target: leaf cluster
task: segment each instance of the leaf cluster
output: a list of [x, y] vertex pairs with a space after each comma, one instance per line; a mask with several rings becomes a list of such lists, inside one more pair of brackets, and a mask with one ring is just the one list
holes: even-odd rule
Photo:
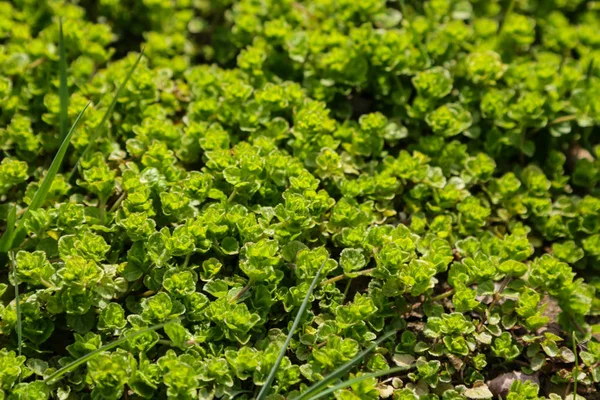
[[600, 297], [600, 7], [581, 0], [276, 1], [232, 0], [20, 1], [0, 4], [0, 399], [318, 399], [487, 399], [498, 395], [490, 381], [508, 371], [542, 378], [540, 384], [517, 380], [502, 395], [511, 400], [556, 398], [559, 391], [573, 398], [595, 395], [600, 381], [599, 325]]

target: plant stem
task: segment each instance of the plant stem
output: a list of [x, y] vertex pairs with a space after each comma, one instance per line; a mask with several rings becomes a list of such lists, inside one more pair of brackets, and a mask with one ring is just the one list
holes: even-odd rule
[[451, 289], [446, 292], [431, 298], [431, 299], [429, 300], [433, 302], [442, 300], [451, 296], [455, 293], [455, 289]]
[[347, 283], [343, 295], [343, 299], [345, 299], [346, 298], [350, 288], [353, 278], [350, 278]]
[[575, 115], [565, 115], [567, 116], [562, 116], [555, 119], [550, 122], [549, 125], [553, 125], [561, 123], [566, 122], [572, 121], [577, 119], [577, 116]]
[[227, 200], [227, 203], [231, 203], [237, 194], [237, 190], [235, 187], [234, 189], [230, 195]]
[[[567, 115], [559, 117], [556, 118], [545, 125], [545, 127], [546, 127], [566, 122], [569, 122], [577, 119], [577, 115], [572, 114], [574, 115]], [[544, 127], [542, 127], [534, 129], [531, 133], [533, 134], [538, 132]]]
[[109, 210], [109, 214], [110, 213], [114, 212], [125, 198], [127, 194], [126, 190], [125, 192], [124, 190], [119, 197], [111, 207]]
[[[340, 275], [336, 276], [321, 282], [321, 285], [325, 285], [337, 282], [338, 281], [342, 280], [348, 277], [345, 273]], [[355, 275], [363, 276], [361, 275], [367, 275], [371, 273], [375, 270], [375, 268], [372, 268], [364, 270], [354, 273], [352, 274]]]
[[190, 254], [187, 254], [185, 259], [184, 261], [183, 268], [186, 268], [188, 265], [192, 255], [192, 253], [188, 253]]
[[492, 301], [488, 307], [486, 312], [483, 314], [482, 318], [477, 327], [477, 332], [480, 332], [484, 324], [487, 319], [487, 315], [493, 308], [500, 299], [502, 293], [506, 288], [511, 279], [508, 275], [504, 280], [503, 280], [499, 289], [494, 295], [494, 297]]
[[255, 282], [249, 281], [247, 285], [240, 290], [234, 297], [229, 300], [229, 303], [232, 304], [234, 303], [242, 297], [251, 287], [254, 283]]

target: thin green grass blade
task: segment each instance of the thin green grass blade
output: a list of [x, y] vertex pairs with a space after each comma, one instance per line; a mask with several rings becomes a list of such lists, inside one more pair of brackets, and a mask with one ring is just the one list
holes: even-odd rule
[[336, 391], [350, 386], [361, 381], [372, 378], [377, 377], [394, 374], [395, 373], [404, 371], [408, 369], [412, 368], [412, 366], [408, 367], [395, 367], [390, 369], [362, 375], [336, 385], [330, 388], [311, 397], [309, 400], [314, 400], [318, 399], [335, 392]]
[[60, 84], [59, 88], [60, 110], [60, 137], [62, 141], [68, 135], [68, 108], [69, 100], [67, 78], [67, 65], [64, 41], [62, 19], [59, 25], [59, 76]]
[[89, 139], [89, 142], [73, 168], [68, 178], [68, 182], [72, 180], [77, 170], [79, 164], [79, 160], [86, 157], [91, 150], [93, 146], [96, 142], [101, 130], [102, 126], [107, 122], [111, 115], [113, 111], [122, 90], [126, 85], [144, 55], [144, 51], [143, 47], [140, 53], [134, 64], [123, 81], [119, 86], [113, 98], [100, 123], [97, 125]]
[[173, 320], [168, 322], [148, 327], [132, 333], [105, 345], [81, 357], [56, 371], [43, 380], [48, 384], [50, 384], [83, 364], [103, 352], [109, 350], [118, 346], [135, 337], [145, 333], [157, 330], [175, 321]]
[[345, 374], [354, 365], [364, 359], [364, 357], [374, 350], [377, 346], [390, 337], [394, 335], [398, 331], [394, 330], [386, 333], [371, 345], [352, 359], [329, 374], [322, 380], [314, 384], [307, 390], [291, 400], [302, 400], [323, 390], [324, 390], [329, 383]]
[[504, 27], [506, 22], [513, 12], [514, 10], [515, 4], [515, 0], [510, 0], [510, 1], [502, 19], [500, 23], [500, 25], [498, 33], [498, 37], [501, 37], [503, 32]]
[[7, 226], [6, 231], [10, 231], [14, 230], [16, 221], [17, 204], [14, 204], [10, 211], [8, 215], [7, 222]]
[[78, 125], [81, 118], [91, 102], [89, 101], [79, 114], [64, 140], [54, 158], [42, 183], [35, 194], [31, 203], [21, 220], [25, 219], [25, 218], [31, 210], [36, 210], [44, 203], [51, 185], [59, 170], [65, 156], [70, 143], [70, 141]]
[[321, 265], [312, 281], [308, 291], [300, 307], [285, 341], [281, 349], [277, 359], [270, 372], [264, 385], [261, 389], [256, 399], [257, 400], [264, 400], [272, 384], [278, 369], [285, 355], [287, 349], [305, 311], [308, 305], [310, 297], [316, 286], [319, 278], [327, 260], [327, 258]]
[[36, 210], [44, 203], [51, 185], [59, 170], [69, 146], [71, 138], [77, 127], [82, 116], [90, 104], [89, 102], [82, 110], [77, 117], [63, 141], [53, 160], [47, 173], [35, 194], [31, 203], [21, 218], [15, 224], [15, 228], [10, 231], [7, 229], [0, 240], [0, 252], [6, 253], [11, 249], [15, 238], [18, 235], [23, 223], [27, 218], [32, 210]]
[[573, 331], [572, 336], [572, 350], [574, 354], [575, 359], [574, 378], [574, 389], [573, 387], [574, 400], [577, 400], [578, 396], [577, 392], [578, 390], [578, 385], [579, 365], [579, 361], [578, 357], [577, 344], [575, 334]]
[[16, 207], [16, 203], [11, 209], [8, 216], [6, 229], [3, 235], [0, 239], [0, 250], [1, 250], [7, 247], [7, 249], [2, 253], [6, 253], [8, 250], [7, 244], [8, 238], [12, 236], [15, 229], [16, 217], [17, 205]]
[[592, 58], [588, 66], [588, 68], [586, 72], [586, 81], [589, 82], [589, 81], [593, 75], [595, 66], [595, 58]]
[[20, 303], [20, 299], [19, 286], [17, 278], [16, 269], [17, 268], [14, 251], [12, 252], [11, 257], [12, 270], [15, 290], [16, 314], [16, 327], [18, 343], [18, 355], [22, 355], [22, 342], [23, 344], [22, 335], [22, 312]]

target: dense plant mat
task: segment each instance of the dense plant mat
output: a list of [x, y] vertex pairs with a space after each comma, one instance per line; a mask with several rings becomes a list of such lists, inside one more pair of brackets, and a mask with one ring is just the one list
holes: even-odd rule
[[0, 399], [398, 399], [597, 399], [600, 372], [600, 2], [576, 0], [238, 0], [101, 0], [97, 1], [16, 0], [0, 2]]

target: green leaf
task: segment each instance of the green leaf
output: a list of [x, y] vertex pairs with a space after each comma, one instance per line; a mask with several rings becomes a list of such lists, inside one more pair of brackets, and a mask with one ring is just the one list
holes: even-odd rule
[[453, 80], [449, 71], [442, 67], [437, 66], [425, 71], [419, 73], [412, 78], [412, 82], [420, 96], [427, 98], [441, 98], [449, 94], [452, 90]]
[[44, 379], [47, 384], [51, 384], [66, 374], [74, 370], [81, 365], [96, 357], [102, 353], [118, 346], [137, 336], [160, 329], [176, 321], [176, 319], [168, 322], [156, 325], [136, 331], [94, 350], [89, 353], [82, 356], [56, 371]]
[[258, 395], [256, 400], [263, 400], [265, 399], [272, 384], [278, 369], [285, 355], [287, 348], [290, 343], [294, 333], [299, 324], [306, 309], [313, 291], [317, 284], [319, 278], [328, 258], [326, 258], [321, 265], [312, 281], [293, 323], [292, 326], [280, 351], [277, 359], [270, 372], [264, 385]]
[[367, 260], [363, 253], [362, 249], [347, 248], [341, 251], [340, 258], [340, 264], [343, 269], [345, 274], [351, 276], [352, 272], [359, 271], [367, 264]]

